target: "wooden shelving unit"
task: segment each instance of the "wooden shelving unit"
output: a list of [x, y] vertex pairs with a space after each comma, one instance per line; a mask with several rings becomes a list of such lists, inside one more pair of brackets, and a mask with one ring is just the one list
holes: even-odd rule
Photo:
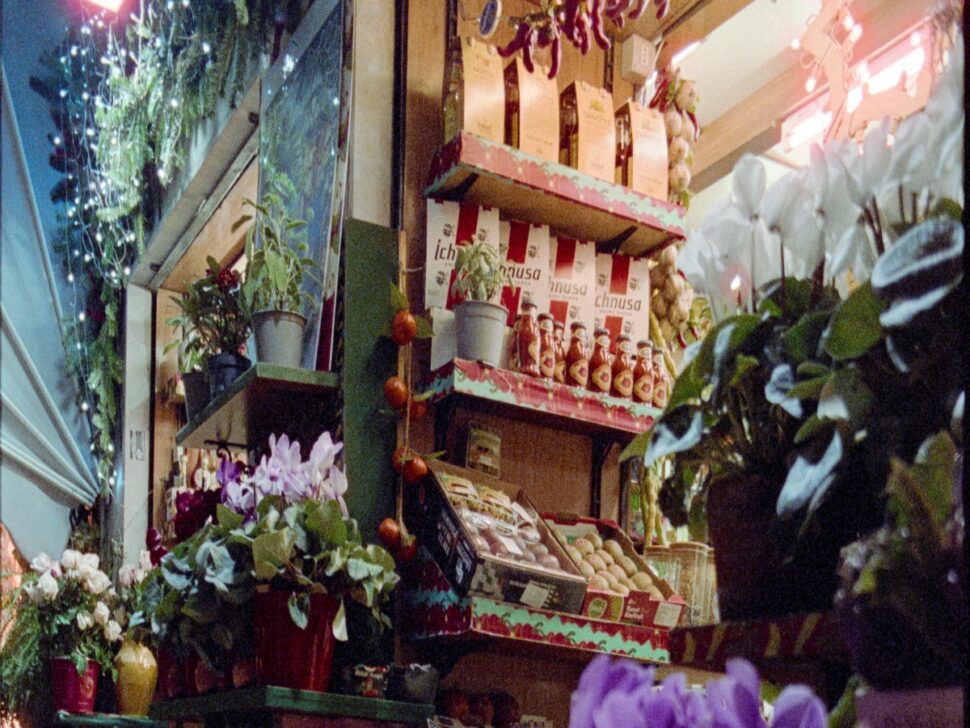
[[153, 704], [151, 714], [154, 719], [179, 723], [203, 721], [206, 725], [258, 726], [280, 726], [280, 721], [291, 716], [299, 716], [299, 725], [310, 725], [308, 717], [355, 719], [359, 721], [373, 721], [375, 726], [391, 724], [423, 725], [434, 713], [434, 706], [346, 695], [298, 690], [272, 686], [258, 686], [167, 701]]
[[339, 377], [335, 373], [296, 369], [257, 362], [176, 434], [176, 442], [185, 447], [201, 448], [223, 446], [249, 448], [263, 444], [271, 433], [285, 432], [307, 444], [323, 430], [332, 411], [333, 400], [340, 384]]
[[540, 224], [548, 224], [555, 232], [568, 237], [595, 241], [603, 252], [618, 250], [634, 255], [652, 254], [685, 237], [685, 210], [680, 206], [653, 198], [625, 187], [590, 176], [570, 167], [540, 159], [512, 147], [487, 140], [463, 131], [435, 155], [424, 196], [474, 202], [479, 205], [496, 207], [509, 217]]

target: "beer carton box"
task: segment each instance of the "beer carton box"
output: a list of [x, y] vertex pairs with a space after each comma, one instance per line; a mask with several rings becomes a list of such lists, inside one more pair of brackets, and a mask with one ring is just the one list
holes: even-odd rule
[[649, 338], [650, 286], [648, 260], [620, 254], [601, 254], [596, 255], [596, 273], [594, 327], [602, 327], [609, 330], [614, 352], [617, 338], [621, 333], [629, 336], [633, 344]]
[[561, 237], [557, 237], [550, 240], [549, 312], [555, 320], [563, 323], [565, 327], [565, 334], [568, 340], [570, 324], [577, 321], [584, 324], [589, 329], [592, 324], [594, 313], [596, 275], [596, 252], [594, 243]]
[[444, 308], [453, 309], [460, 301], [454, 297], [451, 290], [455, 275], [454, 267], [458, 246], [466, 245], [473, 241], [484, 241], [499, 248], [499, 210], [492, 208], [481, 208], [472, 204], [428, 199], [427, 204], [427, 226], [425, 280], [425, 308]]
[[523, 302], [530, 299], [536, 305], [540, 313], [548, 310], [549, 300], [549, 255], [550, 241], [548, 225], [537, 225], [515, 221], [500, 221], [500, 250], [505, 261], [503, 268], [510, 277], [513, 285], [503, 287], [500, 302], [509, 311], [507, 325], [512, 326]]
[[668, 193], [668, 148], [665, 124], [663, 114], [657, 109], [646, 108], [630, 100], [617, 113], [617, 118], [626, 120], [627, 127], [630, 131], [631, 150], [626, 160], [626, 169], [622, 171], [622, 182], [636, 191], [660, 200], [666, 200]]
[[559, 94], [556, 80], [548, 78], [547, 70], [538, 65], [532, 74], [526, 70], [521, 57], [517, 56], [505, 68], [506, 93], [513, 96], [505, 100], [508, 113], [505, 132], [507, 144], [537, 157], [552, 162], [559, 162]]
[[[582, 81], [575, 81], [564, 90], [561, 97], [560, 127], [568, 147], [560, 150], [560, 161], [573, 167], [582, 172], [613, 183], [615, 179], [616, 135], [612, 96], [609, 92]], [[570, 111], [575, 107], [575, 115]]]
[[[464, 130], [498, 143], [503, 143], [505, 139], [505, 108], [503, 60], [494, 46], [471, 37], [462, 37], [460, 41], [461, 75], [454, 79], [447, 78], [443, 89], [447, 99], [444, 104], [445, 112], [445, 142], [451, 141], [458, 132]], [[447, 100], [452, 82], [462, 84], [460, 108], [453, 108]]]

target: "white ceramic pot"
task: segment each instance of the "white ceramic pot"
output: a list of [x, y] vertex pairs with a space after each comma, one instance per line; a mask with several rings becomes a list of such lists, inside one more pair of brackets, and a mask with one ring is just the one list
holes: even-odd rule
[[286, 311], [263, 311], [253, 314], [252, 320], [256, 341], [257, 361], [297, 368], [301, 361], [304, 328], [306, 324], [306, 318], [298, 313]]
[[508, 311], [501, 305], [478, 301], [464, 301], [455, 308], [456, 336], [457, 358], [480, 362], [498, 367], [501, 360]]

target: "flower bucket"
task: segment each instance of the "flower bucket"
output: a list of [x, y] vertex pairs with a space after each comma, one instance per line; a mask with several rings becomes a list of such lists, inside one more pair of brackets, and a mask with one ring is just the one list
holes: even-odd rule
[[185, 691], [183, 666], [168, 649], [160, 648], [157, 655], [158, 673], [157, 686], [157, 696], [159, 700], [167, 700], [181, 697]]
[[256, 312], [252, 317], [253, 326], [256, 342], [257, 361], [295, 368], [300, 366], [301, 360], [304, 328], [306, 323], [306, 317], [294, 312], [273, 310]]
[[303, 631], [293, 623], [287, 604], [291, 592], [278, 590], [254, 593], [253, 616], [258, 680], [259, 684], [323, 692], [328, 692], [332, 670], [335, 639], [331, 628], [341, 602], [327, 594], [311, 594], [307, 628]]
[[477, 301], [464, 301], [455, 308], [456, 338], [457, 358], [478, 361], [491, 366], [499, 366], [502, 357], [505, 332], [508, 311], [502, 306], [492, 303]]
[[154, 656], [148, 647], [130, 639], [125, 639], [115, 659], [118, 676], [115, 687], [117, 697], [118, 713], [122, 715], [147, 716], [153, 699], [158, 675], [158, 666]]
[[251, 366], [251, 361], [247, 358], [237, 354], [217, 354], [207, 359], [207, 365], [210, 395], [213, 400], [224, 390], [228, 387]]
[[92, 660], [88, 660], [86, 669], [82, 674], [78, 674], [77, 668], [71, 659], [64, 657], [59, 657], [50, 659], [51, 686], [55, 711], [65, 711], [71, 713], [93, 713], [100, 669], [97, 663]]
[[185, 693], [189, 697], [225, 689], [226, 685], [225, 677], [214, 672], [198, 654], [191, 652], [183, 662]]
[[192, 371], [181, 375], [185, 391], [185, 406], [187, 419], [191, 420], [207, 406], [210, 400], [209, 384], [206, 379], [206, 373], [199, 371]]

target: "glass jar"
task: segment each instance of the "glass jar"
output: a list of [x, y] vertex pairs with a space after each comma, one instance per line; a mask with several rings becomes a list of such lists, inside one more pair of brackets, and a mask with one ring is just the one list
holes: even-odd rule
[[588, 382], [589, 372], [589, 360], [586, 337], [586, 328], [582, 323], [574, 322], [571, 326], [571, 337], [570, 344], [566, 357], [565, 384], [585, 388]]
[[653, 385], [653, 406], [662, 409], [666, 407], [669, 393], [669, 378], [664, 361], [663, 350], [658, 347], [654, 347], [652, 355], [654, 387]]
[[653, 397], [654, 381], [652, 355], [652, 347], [648, 341], [638, 341], [637, 346], [637, 358], [633, 373], [633, 388], [632, 397], [634, 402], [653, 406]]
[[617, 348], [612, 367], [612, 377], [611, 394], [616, 397], [624, 399], [631, 399], [633, 387], [633, 370], [632, 349], [629, 336], [620, 334], [617, 338]]
[[537, 306], [530, 301], [522, 303], [522, 312], [516, 337], [517, 371], [535, 377], [540, 377], [540, 334], [536, 317]]
[[609, 331], [604, 328], [598, 328], [594, 331], [595, 339], [593, 352], [589, 360], [589, 390], [599, 394], [610, 394], [612, 382], [612, 363], [610, 355], [610, 338]]
[[552, 316], [546, 312], [538, 316], [539, 330], [539, 364], [540, 376], [549, 381], [553, 381], [557, 364], [557, 355]]
[[566, 382], [566, 357], [567, 353], [566, 346], [564, 339], [564, 323], [555, 320], [554, 325], [554, 340], [556, 355], [556, 361], [553, 378], [555, 382], [563, 384]]

